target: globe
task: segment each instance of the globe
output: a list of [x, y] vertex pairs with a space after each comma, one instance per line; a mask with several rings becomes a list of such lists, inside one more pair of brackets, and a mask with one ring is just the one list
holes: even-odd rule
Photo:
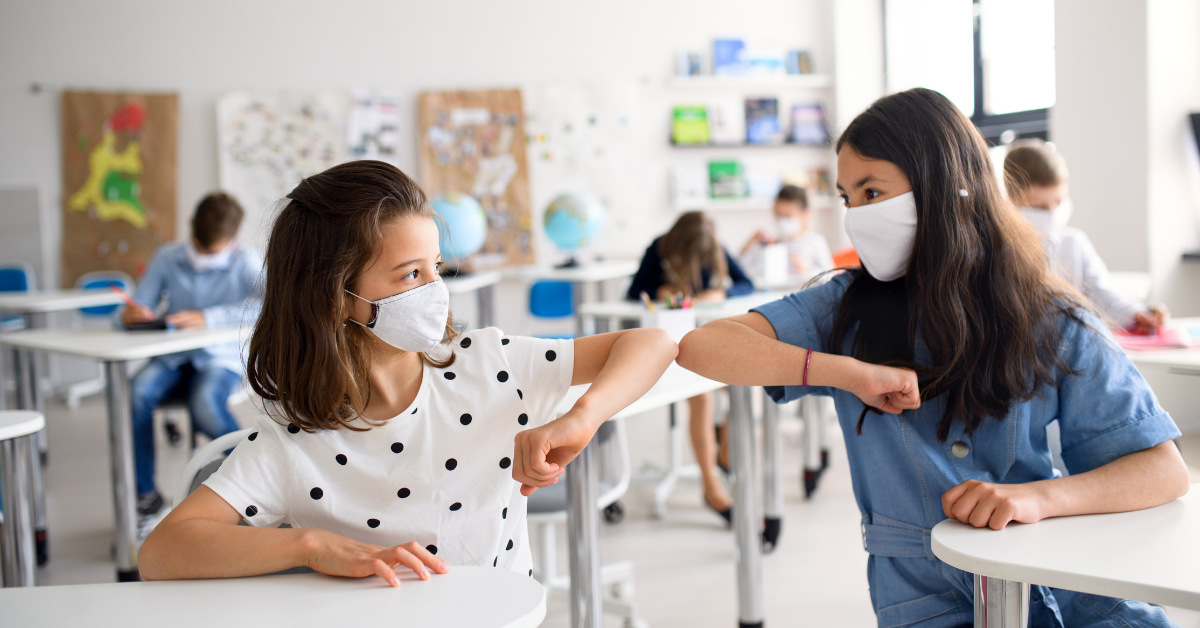
[[571, 254], [593, 243], [599, 235], [604, 224], [605, 208], [598, 198], [586, 193], [574, 192], [560, 195], [552, 200], [544, 213], [544, 224], [546, 235], [559, 249]]
[[466, 194], [449, 193], [435, 197], [430, 206], [443, 219], [438, 223], [442, 258], [449, 263], [457, 263], [478, 251], [484, 244], [487, 233], [487, 216], [477, 200]]

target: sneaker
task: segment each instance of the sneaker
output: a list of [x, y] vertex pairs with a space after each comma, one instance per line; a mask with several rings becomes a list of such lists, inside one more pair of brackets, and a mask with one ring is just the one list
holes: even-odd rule
[[170, 507], [166, 507], [153, 514], [145, 515], [139, 515], [138, 520], [136, 542], [139, 548], [141, 543], [145, 541], [150, 532], [169, 514], [172, 509]]
[[155, 489], [139, 496], [137, 506], [138, 515], [143, 517], [153, 515], [160, 511], [165, 501]]

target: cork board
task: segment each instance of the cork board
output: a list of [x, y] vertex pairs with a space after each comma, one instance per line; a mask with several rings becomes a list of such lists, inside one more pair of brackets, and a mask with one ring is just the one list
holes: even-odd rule
[[64, 91], [61, 97], [63, 230], [62, 235], [62, 285], [69, 288], [86, 272], [115, 269], [139, 278], [159, 246], [175, 238], [177, 167], [178, 100], [176, 94], [114, 93]]
[[471, 258], [471, 267], [480, 269], [534, 263], [533, 231], [522, 99], [519, 89], [488, 90], [421, 93], [418, 101], [419, 159], [422, 187], [431, 198], [453, 193], [470, 195], [480, 202], [488, 218], [488, 232], [482, 249]]

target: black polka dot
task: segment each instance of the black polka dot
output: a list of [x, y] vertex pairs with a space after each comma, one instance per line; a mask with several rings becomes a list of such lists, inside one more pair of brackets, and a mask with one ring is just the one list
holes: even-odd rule
[[254, 441], [257, 437], [258, 436], [258, 432], [253, 432], [248, 436], [248, 440], [250, 441]]
[[510, 341], [510, 339], [506, 338], [502, 338], [501, 342], [503, 346], [504, 345], [508, 345]]
[[370, 528], [375, 528], [379, 527], [380, 523], [381, 522], [377, 519], [371, 518], [372, 519], [368, 519], [367, 524]]
[[505, 371], [500, 371], [496, 376], [498, 381], [502, 383], [507, 381], [509, 378], [509, 374]]
[[511, 465], [511, 461], [509, 457], [505, 457], [500, 460], [499, 465], [501, 469], [507, 469]]
[[296, 434], [300, 432], [300, 428], [293, 424], [289, 424], [288, 429], [287, 427], [288, 432], [292, 434]]
[[339, 454], [334, 458], [339, 464], [343, 466], [347, 464], [347, 457], [343, 454]]
[[417, 411], [417, 408], [414, 408], [412, 412], [409, 414], [411, 414], [415, 415]]
[[496, 567], [498, 563], [498, 556], [494, 559], [493, 566], [494, 567]]
[[450, 511], [457, 511], [461, 509], [462, 505], [462, 504], [458, 502], [454, 502], [449, 508]]
[[318, 500], [322, 498], [323, 494], [322, 488], [315, 487], [310, 490], [310, 497], [314, 500]]
[[521, 413], [518, 418], [518, 423], [523, 426], [528, 423], [528, 415], [525, 413]]
[[411, 493], [410, 489], [406, 488], [402, 488], [397, 491], [397, 496], [402, 499], [409, 497]]
[[556, 352], [552, 350], [548, 350], [545, 354], [546, 359], [549, 361], [553, 361], [557, 358]]
[[398, 454], [402, 452], [405, 446], [400, 442], [393, 442], [390, 447], [392, 452]]
[[465, 426], [470, 424], [472, 421], [472, 417], [469, 413], [465, 413], [460, 416], [460, 423]]
[[443, 375], [446, 380], [454, 380], [456, 376], [457, 375], [453, 372], [447, 372], [443, 374]]
[[470, 347], [472, 342], [471, 338], [465, 338], [461, 340], [460, 345], [461, 348], [465, 349]]
[[505, 507], [502, 511], [502, 519], [506, 519], [507, 511], [507, 507]]
[[517, 388], [517, 392], [520, 399], [523, 400], [523, 394], [521, 390]]
[[529, 577], [532, 577], [533, 575], [533, 571], [531, 568], [528, 572]]
[[248, 518], [256, 515], [258, 511], [257, 507], [253, 505], [249, 505], [245, 510], [245, 514]]
[[451, 471], [455, 469], [458, 463], [455, 458], [451, 458], [446, 461], [445, 466], [446, 469]]
[[506, 551], [511, 550], [513, 549], [514, 545], [513, 541], [510, 539], [507, 544], [506, 549]]
[[438, 549], [435, 545], [431, 544], [426, 546], [426, 550], [428, 551], [432, 554], [436, 555], [438, 551]]

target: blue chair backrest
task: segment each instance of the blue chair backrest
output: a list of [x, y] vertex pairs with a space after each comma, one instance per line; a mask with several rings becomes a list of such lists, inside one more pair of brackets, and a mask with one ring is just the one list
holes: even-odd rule
[[[88, 278], [80, 282], [77, 288], [86, 290], [91, 289], [106, 289], [112, 286], [116, 286], [128, 292], [132, 290], [132, 287], [126, 279], [118, 276], [110, 276], [108, 277], [98, 277]], [[106, 306], [99, 306], [79, 308], [82, 315], [94, 317], [107, 317], [113, 314], [120, 305], [108, 305]]]
[[0, 291], [8, 292], [10, 291], [21, 292], [25, 292], [30, 290], [32, 286], [32, 279], [29, 275], [29, 271], [24, 266], [7, 266], [5, 267], [0, 267]]
[[569, 282], [553, 281], [539, 281], [531, 285], [529, 295], [529, 311], [533, 316], [543, 318], [560, 318], [574, 316], [574, 309], [573, 284]]

